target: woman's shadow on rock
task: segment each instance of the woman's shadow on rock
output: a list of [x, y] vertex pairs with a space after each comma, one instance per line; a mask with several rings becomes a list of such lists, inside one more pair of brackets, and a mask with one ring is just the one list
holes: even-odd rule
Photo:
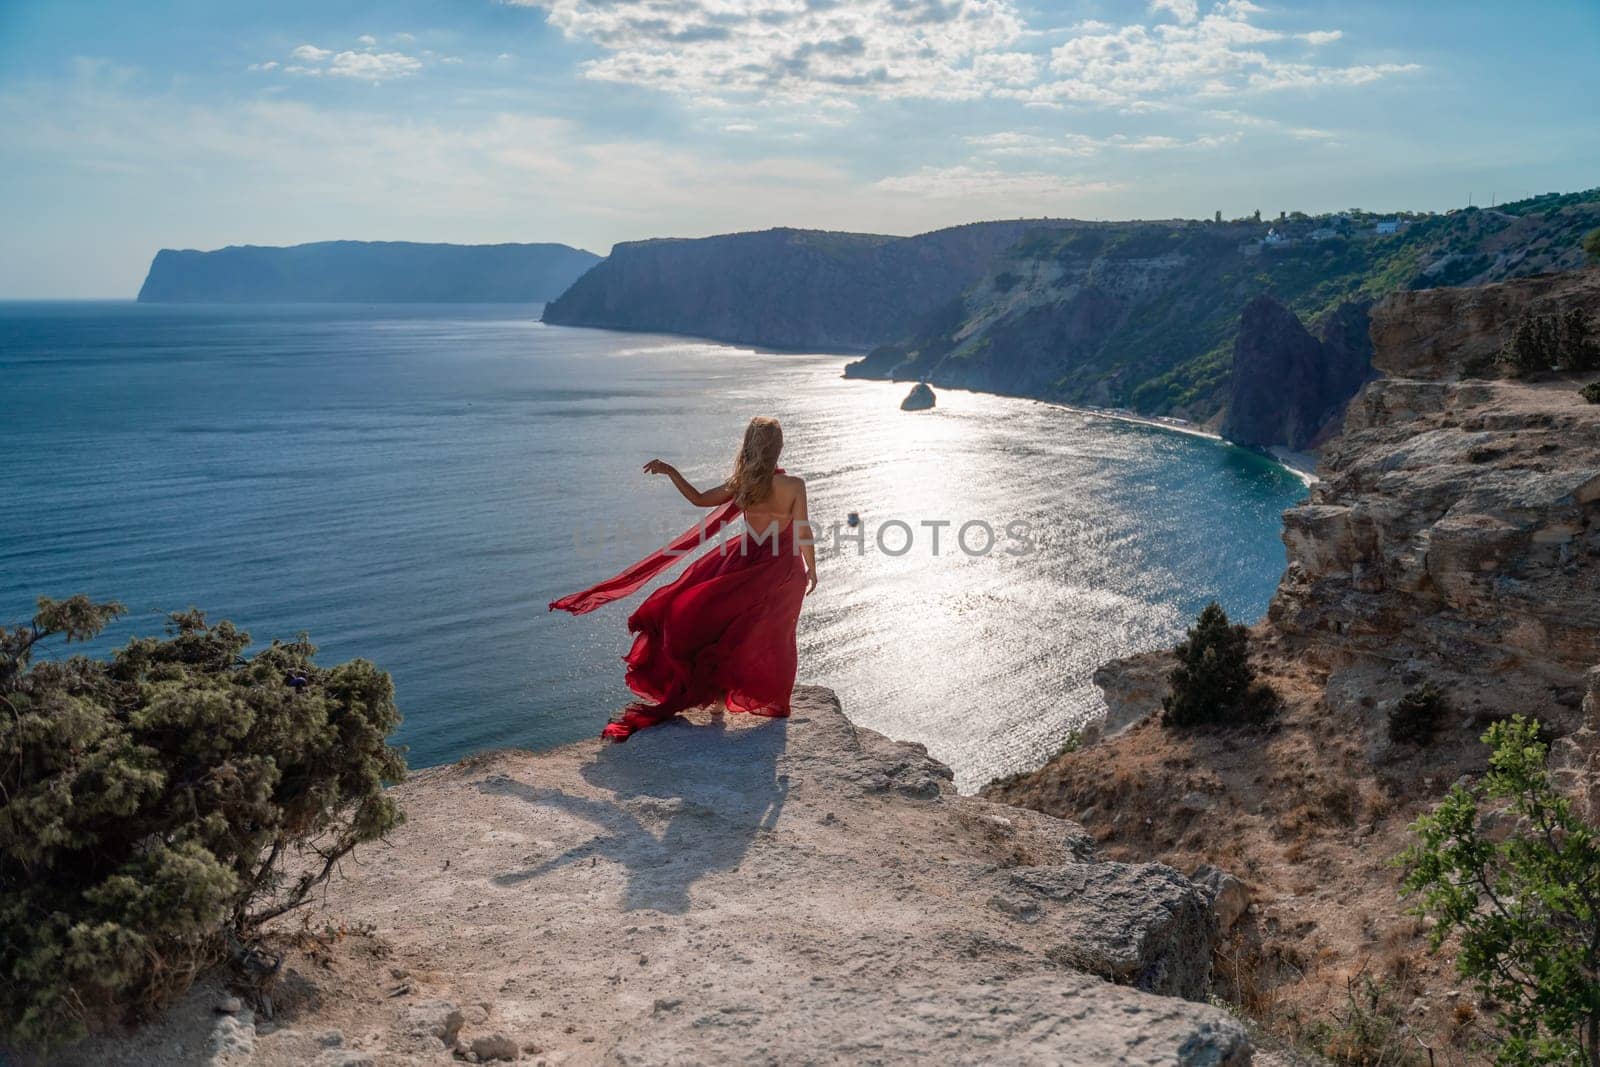
[[534, 804], [556, 808], [601, 828], [598, 836], [530, 868], [493, 877], [494, 884], [508, 888], [586, 859], [602, 858], [625, 866], [629, 878], [619, 909], [683, 913], [691, 908], [690, 887], [706, 875], [737, 868], [758, 837], [776, 825], [788, 790], [788, 778], [777, 771], [787, 743], [787, 719], [774, 719], [729, 729], [725, 715], [717, 714], [705, 725], [679, 718], [639, 733], [624, 745], [606, 744], [580, 772], [587, 783], [605, 796], [578, 795], [501, 778], [481, 783], [480, 790], [513, 794]]

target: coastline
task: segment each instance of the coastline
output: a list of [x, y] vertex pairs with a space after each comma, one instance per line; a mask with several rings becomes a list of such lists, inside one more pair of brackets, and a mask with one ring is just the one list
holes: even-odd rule
[[[962, 392], [977, 395], [1010, 397], [1094, 417], [1158, 428], [1212, 440], [1261, 455], [1292, 473], [1308, 486], [1316, 484], [1320, 480], [1315, 472], [1319, 457], [1315, 452], [1298, 452], [1279, 446], [1263, 449], [1234, 442], [1199, 423], [1170, 416], [1143, 415], [1126, 409], [1093, 407], [1013, 394], [984, 391], [952, 386], [939, 387], [941, 392]], [[898, 381], [887, 379], [854, 378], [850, 380], [889, 382]]]
[[[1119, 408], [1104, 408], [1066, 403], [1043, 398], [941, 385], [940, 391], [955, 391], [992, 396], [1005, 396], [1047, 405], [1087, 415], [1149, 426], [1216, 440], [1266, 456], [1310, 486], [1319, 480], [1315, 473], [1318, 456], [1311, 452], [1297, 452], [1278, 446], [1267, 449], [1257, 449], [1231, 441], [1199, 423], [1169, 416], [1146, 415]], [[581, 326], [546, 322], [541, 318], [534, 323], [543, 328], [601, 331], [618, 334], [637, 334], [703, 342], [759, 354], [780, 355], [811, 355], [831, 357], [859, 358], [866, 350], [821, 348], [793, 349], [759, 345], [749, 342], [660, 330], [643, 331], [603, 326]], [[857, 378], [851, 376], [850, 380], [894, 383], [910, 379]]]

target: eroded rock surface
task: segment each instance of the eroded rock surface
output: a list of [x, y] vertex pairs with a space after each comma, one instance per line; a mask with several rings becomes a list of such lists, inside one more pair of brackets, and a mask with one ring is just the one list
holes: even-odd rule
[[[381, 1064], [445, 1064], [473, 1049], [553, 1064], [858, 1063], [1247, 1064], [1251, 1049], [1243, 1029], [1226, 1013], [1186, 998], [1205, 994], [1215, 930], [1207, 893], [1161, 864], [1094, 863], [1083, 831], [1072, 822], [953, 793], [950, 771], [920, 748], [852, 726], [829, 690], [801, 689], [790, 720], [702, 714], [641, 733], [620, 747], [587, 742], [546, 753], [501, 752], [422, 772], [396, 790], [409, 820], [385, 845], [361, 850], [309, 919], [310, 931], [336, 930], [292, 951], [277, 996], [278, 1018], [256, 1035], [231, 1035], [231, 1063], [280, 1064], [367, 1057]], [[78, 1062], [116, 1063], [103, 1044]]]
[[1600, 271], [1471, 289], [1399, 293], [1374, 309], [1375, 364], [1391, 377], [1371, 383], [1351, 405], [1343, 436], [1327, 451], [1309, 502], [1284, 515], [1289, 567], [1270, 612], [1271, 623], [1331, 668], [1356, 659], [1387, 661], [1412, 672], [1517, 679], [1570, 712], [1584, 671], [1600, 660], [1600, 409], [1583, 401], [1572, 379], [1461, 381], [1462, 367], [1498, 349], [1520, 315], [1572, 308], [1600, 309]]

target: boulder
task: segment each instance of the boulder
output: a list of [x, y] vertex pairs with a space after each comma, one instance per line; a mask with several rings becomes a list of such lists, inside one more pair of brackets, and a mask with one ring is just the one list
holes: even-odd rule
[[1227, 933], [1246, 912], [1250, 903], [1249, 892], [1237, 878], [1209, 864], [1202, 864], [1191, 873], [1190, 880], [1208, 894], [1220, 933]]
[[487, 1062], [497, 1060], [516, 1060], [520, 1053], [517, 1042], [504, 1033], [496, 1033], [478, 1037], [472, 1040], [469, 1047], [471, 1052], [477, 1056], [480, 1062]]
[[911, 411], [932, 409], [935, 405], [936, 399], [933, 389], [924, 382], [920, 382], [914, 385], [901, 404], [901, 410]]

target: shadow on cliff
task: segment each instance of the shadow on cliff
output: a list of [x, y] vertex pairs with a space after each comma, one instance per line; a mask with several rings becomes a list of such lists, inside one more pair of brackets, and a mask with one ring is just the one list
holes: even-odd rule
[[679, 914], [691, 909], [690, 889], [696, 881], [718, 871], [736, 869], [759, 834], [775, 826], [788, 792], [788, 777], [777, 773], [777, 762], [787, 746], [787, 720], [773, 719], [730, 730], [721, 714], [705, 725], [679, 718], [641, 733], [622, 745], [605, 745], [580, 772], [587, 783], [606, 796], [579, 795], [500, 778], [479, 784], [481, 791], [513, 795], [530, 803], [555, 808], [597, 826], [601, 834], [530, 868], [496, 876], [492, 881], [503, 888], [517, 885], [584, 859], [602, 858], [625, 866], [629, 875], [620, 910], [650, 909]]

